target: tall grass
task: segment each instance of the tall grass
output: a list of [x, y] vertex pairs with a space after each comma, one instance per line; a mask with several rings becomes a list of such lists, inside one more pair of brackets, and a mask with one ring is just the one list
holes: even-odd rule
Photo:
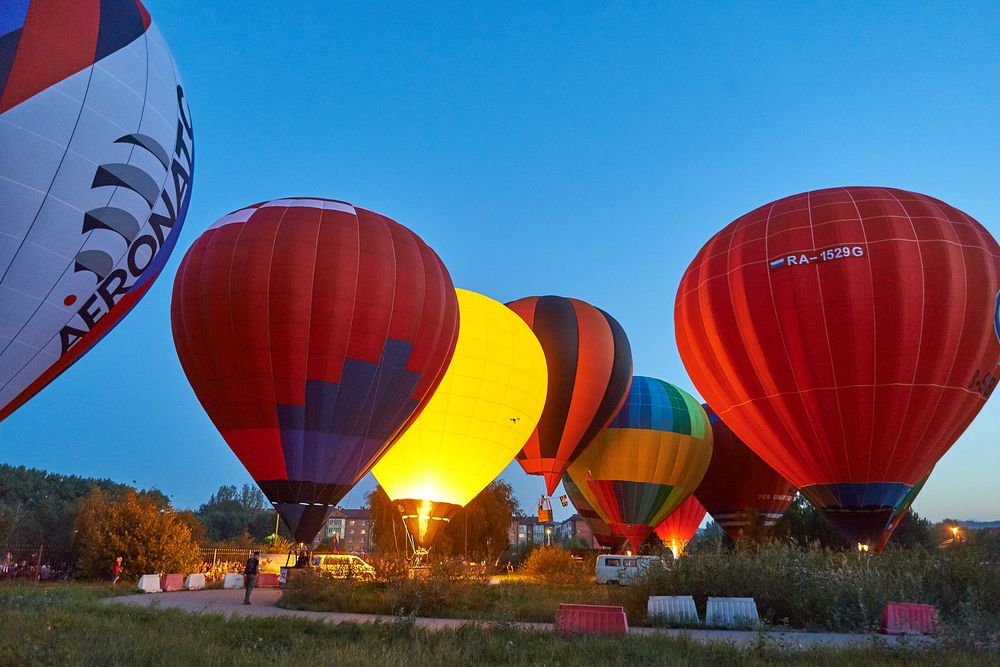
[[764, 639], [745, 648], [726, 644], [703, 645], [689, 639], [660, 636], [632, 636], [625, 638], [567, 637], [504, 626], [488, 628], [467, 626], [454, 630], [426, 631], [406, 619], [376, 625], [334, 624], [287, 618], [234, 617], [108, 604], [99, 599], [110, 591], [70, 584], [30, 585], [0, 585], [0, 666], [69, 665], [133, 666], [218, 665], [268, 666], [294, 664], [378, 665], [384, 667], [423, 665], [633, 665], [638, 664], [753, 667], [768, 665], [904, 665], [938, 667], [997, 664], [1000, 654], [965, 650], [943, 651], [927, 647], [889, 648], [875, 644], [852, 648], [801, 648], [782, 646]]
[[426, 578], [408, 579], [403, 568], [396, 564], [390, 577], [381, 573], [375, 582], [360, 584], [317, 577], [302, 577], [286, 594], [281, 604], [290, 608], [513, 621], [553, 621], [560, 602], [623, 605], [632, 624], [647, 624], [646, 603], [650, 595], [692, 595], [703, 618], [708, 597], [755, 597], [762, 620], [772, 626], [847, 632], [869, 632], [878, 628], [886, 601], [931, 603], [938, 608], [942, 622], [951, 635], [988, 645], [1000, 642], [1000, 539], [985, 538], [943, 550], [894, 550], [881, 555], [837, 552], [777, 545], [757, 547], [733, 553], [725, 550], [683, 557], [669, 569], [656, 569], [627, 588], [595, 586], [592, 573], [553, 550], [540, 550], [526, 568], [530, 578], [491, 586], [481, 577], [465, 578], [452, 566], [433, 567]]
[[771, 545], [735, 553], [725, 551], [682, 558], [668, 571], [652, 573], [631, 590], [636, 597], [644, 599], [649, 595], [692, 595], [702, 613], [709, 596], [755, 597], [763, 621], [771, 624], [840, 631], [865, 631], [877, 628], [886, 601], [929, 603], [935, 605], [946, 623], [966, 622], [971, 618], [991, 622], [1000, 631], [1000, 546], [985, 536], [977, 543], [970, 543], [943, 550], [926, 551], [919, 548], [877, 554], [834, 552], [777, 545]]

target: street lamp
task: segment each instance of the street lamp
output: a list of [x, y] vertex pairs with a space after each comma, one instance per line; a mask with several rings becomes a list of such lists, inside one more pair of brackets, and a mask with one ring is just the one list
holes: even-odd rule
[[546, 546], [551, 546], [551, 542], [552, 528], [551, 526], [547, 526], [545, 530], [546, 538]]

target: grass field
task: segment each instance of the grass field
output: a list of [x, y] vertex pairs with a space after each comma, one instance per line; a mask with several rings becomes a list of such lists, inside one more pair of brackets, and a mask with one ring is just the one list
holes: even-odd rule
[[934, 665], [1000, 665], [1000, 653], [912, 646], [888, 648], [877, 643], [862, 648], [844, 649], [782, 647], [764, 638], [752, 646], [740, 648], [725, 644], [704, 646], [690, 640], [652, 636], [631, 636], [623, 639], [566, 637], [503, 626], [489, 629], [469, 626], [457, 630], [427, 631], [416, 627], [408, 617], [381, 625], [332, 624], [289, 618], [237, 618], [229, 621], [221, 615], [197, 615], [176, 611], [119, 606], [101, 601], [116, 592], [108, 587], [73, 584], [27, 585], [0, 585], [0, 666], [60, 665], [230, 665], [329, 664], [394, 666], [503, 664], [508, 665], [740, 665]]

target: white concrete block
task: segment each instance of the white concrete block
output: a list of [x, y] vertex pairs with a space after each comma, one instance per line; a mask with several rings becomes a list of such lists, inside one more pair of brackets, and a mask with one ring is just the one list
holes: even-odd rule
[[156, 574], [147, 574], [141, 576], [138, 582], [137, 587], [138, 590], [145, 593], [157, 593], [161, 592], [160, 581], [160, 576]]
[[700, 623], [693, 597], [689, 596], [649, 596], [647, 604], [647, 615], [650, 620], [658, 619], [662, 622], [689, 623]]
[[235, 589], [244, 588], [245, 586], [244, 576], [242, 574], [234, 573], [226, 573], [223, 583], [223, 589]]
[[709, 597], [706, 612], [706, 624], [721, 627], [745, 627], [759, 624], [760, 620], [754, 598], [721, 598]]
[[199, 590], [204, 589], [206, 584], [205, 575], [201, 572], [196, 574], [189, 574], [185, 581], [185, 590]]

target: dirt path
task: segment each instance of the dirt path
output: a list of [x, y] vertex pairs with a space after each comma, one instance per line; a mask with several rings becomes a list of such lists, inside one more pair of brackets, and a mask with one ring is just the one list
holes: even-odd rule
[[[316, 612], [285, 609], [277, 606], [283, 592], [276, 589], [258, 589], [253, 592], [251, 606], [243, 605], [243, 590], [211, 590], [145, 594], [109, 598], [105, 601], [110, 604], [125, 604], [149, 607], [172, 608], [195, 613], [221, 613], [231, 617], [238, 616], [293, 617], [336, 623], [359, 623], [392, 622], [397, 618], [392, 616], [329, 612]], [[878, 640], [892, 646], [899, 642], [895, 637], [859, 634], [766, 631], [765, 635], [771, 640], [791, 647], [819, 645], [843, 646], [864, 645]], [[721, 642], [744, 644], [758, 641], [761, 633], [754, 631], [679, 629], [632, 627], [629, 634], [664, 634], [670, 636], [687, 636], [702, 643]], [[414, 620], [419, 627], [433, 630], [456, 628], [478, 621], [464, 619], [418, 618]], [[514, 624], [528, 630], [551, 632], [555, 627], [550, 623], [522, 623]], [[935, 641], [925, 637], [910, 637], [905, 641]]]

